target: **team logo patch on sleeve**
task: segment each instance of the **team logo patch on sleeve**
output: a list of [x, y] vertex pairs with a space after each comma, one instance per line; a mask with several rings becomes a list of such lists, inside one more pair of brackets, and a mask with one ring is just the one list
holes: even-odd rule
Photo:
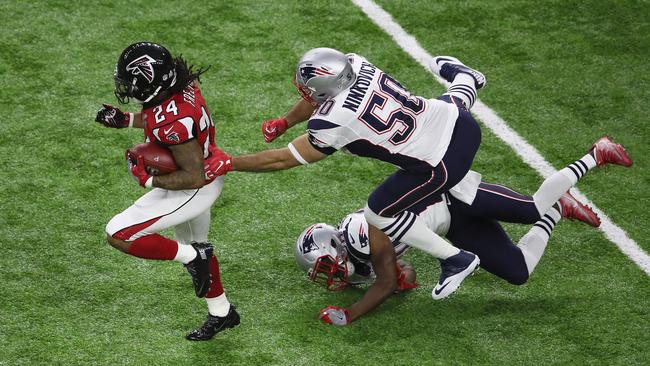
[[148, 55], [144, 55], [134, 60], [126, 66], [126, 70], [134, 75], [143, 75], [147, 80], [150, 83], [154, 80], [154, 69], [152, 65], [157, 61]]
[[172, 145], [178, 144], [186, 141], [192, 137], [189, 133], [185, 125], [182, 122], [178, 121], [177, 122], [153, 130], [153, 133], [159, 141], [163, 143], [163, 144]]
[[308, 141], [313, 145], [321, 148], [325, 148], [330, 147], [328, 144], [320, 140], [313, 135], [314, 134], [309, 133], [308, 136]]

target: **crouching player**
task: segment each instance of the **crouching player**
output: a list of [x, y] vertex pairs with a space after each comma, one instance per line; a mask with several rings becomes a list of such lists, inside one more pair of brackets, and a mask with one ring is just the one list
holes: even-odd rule
[[[455, 247], [475, 253], [480, 259], [480, 266], [489, 272], [515, 285], [525, 284], [543, 255], [552, 231], [562, 217], [579, 220], [597, 228], [601, 224], [598, 216], [588, 207], [577, 201], [568, 191], [589, 170], [609, 163], [631, 167], [632, 162], [624, 148], [607, 137], [603, 137], [595, 143], [588, 154], [546, 179], [533, 196], [522, 195], [504, 186], [482, 182], [470, 193], [474, 196], [470, 205], [458, 199], [459, 193], [453, 189], [448, 193], [429, 197], [413, 206], [407, 211], [423, 220], [429, 228], [437, 234], [446, 237]], [[326, 323], [342, 326], [350, 323], [379, 305], [394, 292], [416, 287], [414, 270], [399, 259], [409, 247], [402, 242], [393, 242], [391, 246], [369, 241], [367, 234], [368, 226], [362, 210], [345, 217], [336, 228], [323, 224], [316, 224], [309, 227], [300, 235], [296, 244], [295, 252], [298, 263], [307, 273], [311, 280], [324, 283], [330, 290], [342, 290], [347, 284], [372, 284], [361, 299], [347, 308], [328, 306], [320, 312], [319, 318]], [[534, 225], [515, 245], [500, 225], [499, 221]], [[447, 286], [439, 283], [432, 292], [433, 299], [441, 299], [438, 289]]]

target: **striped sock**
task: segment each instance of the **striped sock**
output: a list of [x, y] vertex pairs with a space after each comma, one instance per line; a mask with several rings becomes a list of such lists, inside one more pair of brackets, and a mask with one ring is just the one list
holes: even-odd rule
[[596, 162], [590, 154], [586, 154], [585, 156], [550, 176], [545, 180], [533, 196], [534, 201], [539, 213], [543, 216], [555, 202], [559, 200], [561, 196], [577, 183], [579, 179], [583, 177], [588, 171], [596, 167]]
[[464, 103], [469, 110], [473, 105], [477, 97], [477, 94], [474, 79], [470, 75], [462, 73], [457, 74], [452, 83], [445, 94], [446, 95], [450, 95], [461, 99]]
[[547, 246], [552, 230], [561, 218], [561, 210], [560, 205], [556, 202], [529, 231], [524, 237], [522, 237], [517, 246], [521, 251], [530, 276], [543, 255]]
[[534, 230], [537, 235], [547, 240], [550, 238], [552, 231], [557, 223], [559, 222], [562, 216], [561, 213], [561, 209], [558, 203], [556, 203], [542, 216], [540, 220], [536, 222], [531, 230], [532, 231]]
[[579, 179], [583, 177], [588, 171], [596, 167], [596, 162], [591, 154], [586, 154], [584, 157], [570, 164], [566, 167], [560, 171], [564, 175], [571, 180], [573, 185], [575, 185]]
[[380, 229], [394, 242], [401, 242], [424, 251], [440, 259], [446, 259], [454, 255], [459, 253], [459, 249], [453, 246], [439, 236], [427, 227], [424, 221], [412, 212], [405, 211], [394, 218], [393, 222]]

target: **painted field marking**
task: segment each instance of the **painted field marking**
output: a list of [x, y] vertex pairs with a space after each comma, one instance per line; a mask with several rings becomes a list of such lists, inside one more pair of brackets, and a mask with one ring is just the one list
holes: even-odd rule
[[[477, 99], [472, 109], [473, 114], [481, 120], [493, 133], [514, 150], [521, 159], [545, 178], [556, 172], [555, 168], [550, 165], [537, 150], [511, 128], [493, 110]], [[417, 41], [414, 37], [409, 34], [382, 8], [371, 0], [351, 0], [354, 4], [362, 10], [375, 24], [389, 35], [400, 47], [429, 72], [428, 63], [432, 57]], [[600, 229], [608, 240], [614, 243], [617, 247], [650, 277], [650, 256], [633, 240], [629, 237], [625, 231], [613, 223], [605, 213], [593, 204], [587, 197], [574, 187], [571, 192], [577, 199], [591, 206], [601, 219]], [[442, 84], [448, 86], [447, 82], [433, 73], [436, 80]]]

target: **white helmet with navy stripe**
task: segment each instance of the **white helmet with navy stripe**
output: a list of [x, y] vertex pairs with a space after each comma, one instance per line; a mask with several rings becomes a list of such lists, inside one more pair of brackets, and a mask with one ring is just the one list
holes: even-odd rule
[[349, 275], [353, 274], [355, 267], [348, 259], [347, 251], [342, 243], [338, 230], [332, 226], [322, 223], [318, 223], [310, 226], [303, 231], [297, 240], [295, 248], [295, 254], [298, 264], [307, 274], [309, 279], [315, 282], [325, 284], [328, 290], [335, 291], [342, 290], [347, 286]]
[[[365, 218], [363, 210], [359, 210], [346, 216], [339, 224], [339, 230], [350, 257], [356, 259], [361, 262], [370, 263], [370, 245], [368, 234], [368, 224]], [[395, 251], [396, 257], [400, 257], [408, 250], [409, 246], [400, 242], [392, 242]], [[362, 274], [360, 270], [357, 270], [357, 274]]]
[[339, 229], [349, 254], [362, 261], [370, 261], [370, 251], [368, 233], [368, 225], [363, 213], [363, 209], [346, 216], [339, 224]]
[[338, 228], [348, 253], [348, 258], [355, 266], [355, 274], [350, 274], [348, 282], [352, 284], [368, 284], [373, 282], [376, 277], [370, 259], [370, 243], [368, 235], [368, 225], [363, 213], [363, 209], [346, 216], [339, 224]]
[[335, 96], [352, 85], [356, 79], [356, 75], [347, 56], [340, 51], [330, 48], [315, 48], [305, 53], [300, 60], [297, 67], [295, 78], [295, 84], [304, 99], [315, 105], [321, 104], [328, 99]]

